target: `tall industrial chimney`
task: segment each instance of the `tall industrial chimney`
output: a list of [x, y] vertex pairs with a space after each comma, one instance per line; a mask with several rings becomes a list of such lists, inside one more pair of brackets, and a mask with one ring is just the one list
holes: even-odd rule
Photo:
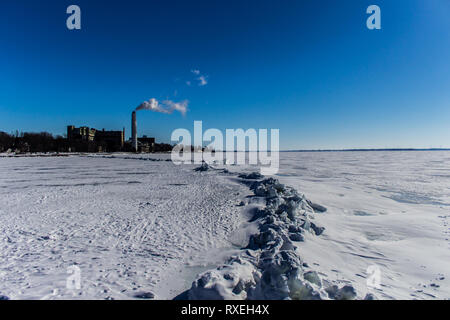
[[134, 110], [132, 113], [132, 147], [135, 152], [139, 151], [138, 150], [137, 130], [137, 124], [136, 113]]

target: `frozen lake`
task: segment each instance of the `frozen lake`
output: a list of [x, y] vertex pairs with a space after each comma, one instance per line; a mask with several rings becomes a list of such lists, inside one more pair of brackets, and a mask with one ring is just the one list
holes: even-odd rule
[[[89, 298], [100, 299], [129, 299], [139, 293], [152, 292], [157, 298], [170, 299], [189, 287], [196, 274], [221, 263], [239, 247], [239, 229], [244, 220], [241, 207], [236, 205], [251, 191], [226, 176], [214, 171], [203, 175], [192, 171], [194, 166], [176, 166], [167, 161], [144, 161], [146, 157], [168, 159], [167, 155], [132, 156], [118, 155], [111, 158], [88, 156], [17, 158], [0, 158], [0, 294], [15, 299]], [[283, 183], [294, 187], [313, 201], [327, 207], [327, 212], [315, 214], [316, 221], [327, 229], [320, 237], [310, 237], [298, 245], [302, 258], [317, 270], [322, 278], [336, 282], [354, 284], [360, 298], [369, 292], [381, 299], [413, 299], [450, 298], [450, 228], [450, 151], [417, 152], [292, 152], [280, 154], [280, 170], [276, 177]], [[77, 265], [81, 272], [81, 290], [66, 289], [67, 267]], [[367, 268], [373, 266], [380, 269], [380, 288], [367, 287]], [[231, 166], [230, 171], [250, 170]]]
[[[50, 299], [55, 298], [112, 299], [129, 299], [140, 293], [152, 292], [158, 299], [170, 299], [189, 287], [197, 273], [220, 263], [231, 254], [234, 246], [229, 240], [242, 221], [238, 200], [250, 191], [217, 175], [201, 175], [193, 171], [191, 166], [176, 166], [169, 162], [144, 161], [138, 158], [112, 158], [71, 156], [69, 157], [0, 158], [0, 295], [5, 295], [12, 299]], [[75, 265], [81, 270], [81, 290], [66, 289], [66, 284], [68, 268]]]
[[[328, 229], [322, 236], [302, 244], [301, 253], [305, 260], [316, 264], [316, 269], [329, 279], [346, 281], [350, 279], [359, 292], [371, 292], [380, 298], [413, 299], [450, 298], [450, 155], [449, 151], [392, 151], [380, 152], [338, 152], [282, 153], [278, 177], [283, 183], [293, 186], [312, 200], [328, 208], [327, 212], [316, 216], [317, 221]], [[373, 290], [366, 286], [367, 267], [377, 265], [381, 271], [380, 288]]]

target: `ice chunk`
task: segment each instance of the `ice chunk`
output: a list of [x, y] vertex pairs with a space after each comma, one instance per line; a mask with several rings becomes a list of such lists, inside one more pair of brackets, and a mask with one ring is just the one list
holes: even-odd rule
[[151, 292], [139, 292], [134, 295], [135, 298], [144, 299], [152, 299], [154, 298], [154, 294]]
[[203, 162], [201, 166], [194, 169], [194, 171], [200, 172], [207, 171], [211, 168], [210, 167], [206, 162]]
[[320, 287], [321, 285], [321, 281], [317, 273], [318, 272], [313, 271], [309, 271], [304, 274], [304, 279]]
[[239, 177], [244, 179], [255, 180], [261, 179], [265, 176], [262, 175], [258, 172], [253, 172], [249, 174], [243, 174], [239, 175]]

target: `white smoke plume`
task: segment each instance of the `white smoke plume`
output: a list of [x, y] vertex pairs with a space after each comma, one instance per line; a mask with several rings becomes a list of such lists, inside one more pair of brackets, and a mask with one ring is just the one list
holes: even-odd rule
[[152, 97], [149, 101], [145, 101], [136, 108], [136, 111], [143, 110], [149, 110], [155, 112], [163, 113], [167, 114], [171, 114], [175, 111], [180, 112], [184, 117], [186, 113], [188, 105], [188, 101], [186, 100], [179, 102], [174, 102], [170, 100], [165, 100], [160, 102]]
[[[208, 79], [208, 76], [201, 74], [200, 70], [196, 69], [192, 70], [191, 69], [191, 74], [192, 73], [197, 76], [197, 77], [194, 79], [198, 81], [198, 86], [204, 86], [208, 84], [207, 77]], [[187, 85], [189, 86], [191, 85], [191, 81], [186, 81]]]
[[199, 86], [203, 86], [207, 85], [208, 82], [207, 81], [206, 77], [202, 75], [203, 76], [198, 77], [197, 79], [199, 82]]

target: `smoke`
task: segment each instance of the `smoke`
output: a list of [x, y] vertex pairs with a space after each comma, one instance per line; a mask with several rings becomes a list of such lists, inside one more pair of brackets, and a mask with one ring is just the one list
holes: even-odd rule
[[[198, 76], [194, 79], [198, 81], [198, 86], [204, 86], [208, 84], [207, 78], [209, 77], [207, 76], [202, 74], [199, 69], [193, 69], [195, 70], [191, 70], [191, 74], [192, 73], [196, 76]], [[191, 85], [191, 81], [186, 81], [187, 85], [189, 86]]]
[[199, 82], [199, 86], [203, 86], [207, 85], [208, 82], [207, 81], [206, 77], [202, 75], [203, 76], [198, 77], [197, 79]]
[[156, 99], [152, 98], [148, 101], [144, 102], [136, 108], [136, 111], [143, 110], [149, 110], [155, 112], [163, 113], [167, 114], [171, 114], [175, 111], [180, 112], [184, 117], [187, 111], [188, 101], [186, 100], [179, 102], [174, 102], [170, 100], [165, 100], [159, 103]]

